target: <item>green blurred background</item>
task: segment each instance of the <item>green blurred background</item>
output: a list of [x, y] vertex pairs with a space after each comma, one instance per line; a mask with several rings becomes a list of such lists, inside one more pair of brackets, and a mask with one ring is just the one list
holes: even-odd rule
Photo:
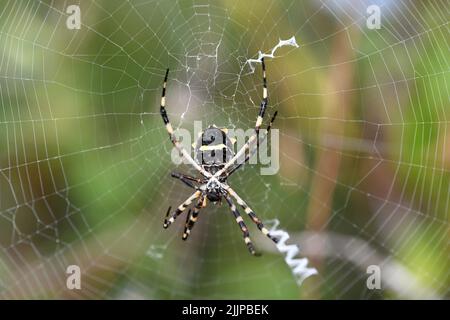
[[[3, 1], [0, 11], [0, 298], [36, 298], [257, 299], [334, 299], [449, 298], [449, 289], [450, 107], [449, 98], [449, 6], [447, 1], [213, 1]], [[254, 125], [262, 92], [259, 64], [253, 74], [246, 61], [262, 51], [268, 53], [280, 40], [295, 37], [301, 48], [281, 47], [272, 59], [266, 59], [270, 102], [269, 113], [280, 112], [275, 126], [280, 132], [280, 171], [274, 176], [261, 176], [259, 165], [247, 166], [228, 181], [264, 221], [277, 219], [319, 273], [298, 286], [280, 254], [252, 225], [249, 230], [263, 256], [256, 259], [247, 253], [240, 231], [225, 204], [204, 209], [189, 241], [180, 241], [184, 218], [166, 231], [162, 229], [162, 220], [168, 205], [176, 206], [191, 194], [189, 188], [169, 177], [172, 170], [195, 174], [189, 166], [171, 163], [172, 147], [159, 115], [159, 99], [165, 68], [171, 68], [168, 92], [168, 111], [173, 125], [193, 131], [193, 121], [248, 130]], [[82, 290], [67, 290], [65, 269], [74, 263], [82, 269]], [[370, 291], [366, 285], [368, 265], [380, 265], [383, 288]], [[81, 30], [68, 30], [66, 7], [77, 3], [81, 10]], [[377, 3], [381, 10], [381, 30], [371, 30], [366, 25], [368, 5]]]

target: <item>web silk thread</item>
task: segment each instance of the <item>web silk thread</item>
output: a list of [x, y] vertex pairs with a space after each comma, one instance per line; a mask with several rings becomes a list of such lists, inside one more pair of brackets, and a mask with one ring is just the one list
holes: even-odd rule
[[276, 246], [278, 251], [284, 255], [284, 260], [291, 270], [294, 276], [297, 280], [297, 284], [300, 286], [306, 278], [319, 273], [315, 268], [308, 268], [308, 262], [309, 262], [307, 258], [295, 258], [300, 252], [299, 246], [295, 244], [286, 244], [286, 242], [290, 237], [288, 233], [284, 230], [278, 228], [280, 222], [277, 220], [270, 221], [273, 225], [270, 230], [271, 235], [278, 238], [279, 240]]

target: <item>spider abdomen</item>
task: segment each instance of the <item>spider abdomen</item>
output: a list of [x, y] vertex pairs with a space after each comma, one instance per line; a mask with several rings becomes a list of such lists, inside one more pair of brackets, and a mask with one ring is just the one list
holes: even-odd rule
[[208, 127], [204, 131], [200, 133], [199, 138], [195, 145], [195, 158], [199, 165], [200, 165], [208, 172], [212, 174], [216, 173], [219, 170], [234, 156], [232, 140], [227, 135], [228, 129], [219, 128], [213, 125]]

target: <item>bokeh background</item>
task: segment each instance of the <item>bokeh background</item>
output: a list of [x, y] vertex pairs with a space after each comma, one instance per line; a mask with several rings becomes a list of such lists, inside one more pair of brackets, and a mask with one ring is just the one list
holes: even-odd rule
[[[245, 299], [338, 299], [449, 298], [450, 107], [449, 98], [449, 3], [443, 1], [261, 1], [130, 1], [64, 1], [4, 0], [0, 9], [0, 298], [166, 299]], [[259, 64], [253, 72], [246, 60], [258, 57], [258, 50], [267, 53], [281, 40], [295, 37], [300, 47], [282, 47], [266, 60], [269, 84], [270, 114], [279, 111], [276, 127], [280, 133], [280, 171], [274, 176], [261, 176], [259, 165], [246, 166], [228, 181], [264, 221], [277, 219], [311, 263], [320, 273], [298, 286], [284, 260], [271, 243], [248, 222], [255, 244], [264, 255], [258, 259], [248, 255], [239, 230], [226, 205], [208, 207], [202, 213], [189, 241], [180, 241], [185, 216], [168, 230], [162, 230], [162, 220], [168, 206], [176, 206], [189, 196], [190, 190], [169, 176], [172, 170], [195, 174], [189, 166], [171, 163], [172, 147], [158, 112], [162, 78], [167, 67], [171, 68], [168, 92], [168, 112], [174, 126], [193, 131], [193, 121], [243, 129], [254, 127], [262, 89]], [[82, 290], [66, 289], [66, 267], [75, 264], [82, 269]], [[81, 29], [72, 31], [66, 27], [67, 6], [75, 4], [81, 8]], [[382, 280], [380, 290], [369, 290], [366, 285], [368, 265], [380, 265]], [[381, 30], [367, 28], [367, 6], [377, 4], [381, 11]]]

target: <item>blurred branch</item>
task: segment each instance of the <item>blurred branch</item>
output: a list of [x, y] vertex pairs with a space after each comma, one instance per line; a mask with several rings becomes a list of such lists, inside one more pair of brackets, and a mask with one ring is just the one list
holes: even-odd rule
[[[365, 273], [369, 265], [378, 265], [381, 269], [382, 285], [396, 293], [400, 298], [411, 299], [440, 299], [441, 297], [431, 288], [424, 286], [417, 277], [402, 264], [397, 261], [390, 256], [385, 256], [378, 252], [365, 241], [359, 238], [331, 232], [307, 232], [290, 233], [290, 241], [300, 246], [302, 255], [320, 259], [330, 258], [343, 259], [352, 263]], [[260, 236], [259, 247], [263, 250], [272, 253], [278, 253], [277, 248]]]
[[[151, 234], [148, 230], [148, 215], [142, 214], [128, 225], [123, 225], [111, 228], [79, 243], [74, 244], [46, 259], [40, 259], [34, 263], [17, 266], [9, 266], [8, 278], [4, 278], [4, 288], [0, 293], [0, 299], [18, 299], [57, 298], [98, 299], [104, 297], [105, 292], [111, 289], [121, 276], [122, 272], [128, 268], [135, 258], [145, 254], [145, 244], [149, 243]], [[77, 265], [81, 268], [82, 278], [82, 290], [67, 290], [66, 285], [66, 267], [73, 264]]]
[[[335, 148], [323, 149], [318, 152], [315, 170], [318, 173], [314, 175], [311, 186], [311, 192], [310, 201], [307, 213], [307, 227], [316, 231], [322, 231], [329, 219], [330, 213], [332, 209], [332, 200], [341, 162], [341, 155], [340, 151], [343, 143], [344, 125], [344, 121], [335, 121], [334, 119], [346, 120], [351, 107], [351, 98], [347, 91], [352, 88], [354, 69], [354, 63], [351, 63], [354, 53], [354, 41], [357, 41], [359, 33], [357, 29], [353, 27], [346, 30], [341, 30], [337, 35], [332, 46], [331, 67], [327, 82], [325, 85], [326, 91], [333, 94], [325, 95], [323, 106], [327, 120], [322, 122], [321, 139], [327, 140], [327, 137], [331, 136], [335, 137], [334, 142]], [[320, 256], [312, 263], [320, 270], [321, 261]], [[316, 289], [314, 294], [315, 298], [320, 298], [320, 292]], [[318, 283], [310, 287], [315, 289], [319, 287]], [[323, 249], [318, 246], [315, 250], [322, 251]]]

